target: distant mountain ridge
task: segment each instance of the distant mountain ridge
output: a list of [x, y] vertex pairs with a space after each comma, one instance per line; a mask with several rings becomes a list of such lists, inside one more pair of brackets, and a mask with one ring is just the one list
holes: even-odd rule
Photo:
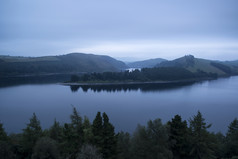
[[185, 56], [171, 61], [167, 61], [161, 62], [162, 63], [156, 65], [156, 67], [179, 67], [184, 68], [194, 73], [199, 72], [211, 73], [216, 74], [219, 76], [224, 76], [229, 75], [238, 74], [238, 61], [225, 61], [227, 62], [209, 60], [205, 59], [196, 58], [192, 55], [187, 55]]
[[120, 71], [125, 69], [128, 67], [121, 61], [119, 61], [111, 57], [103, 55], [98, 55], [79, 53], [71, 53], [66, 55], [54, 56], [32, 57], [5, 56], [0, 56], [0, 76], [17, 75], [29, 75], [34, 74], [57, 73], [67, 73], [88, 72], [97, 72], [116, 71]]
[[170, 61], [163, 59], [159, 58], [141, 61], [134, 62], [126, 65], [124, 62], [115, 59], [109, 56], [79, 53], [70, 53], [70, 54], [55, 56], [31, 57], [7, 56], [0, 56], [0, 77], [9, 76], [22, 76], [31, 75], [54, 74], [70, 74], [99, 72], [114, 72], [123, 71], [129, 67], [138, 68], [168, 67], [181, 68], [185, 69], [199, 76], [203, 75], [208, 74], [212, 76], [221, 76], [238, 75], [238, 60], [232, 61], [216, 61], [204, 59], [196, 58], [191, 55], [187, 55], [183, 57]]
[[154, 67], [158, 64], [164, 61], [168, 61], [167, 60], [160, 58], [156, 58], [154, 59], [150, 59], [141, 61], [131, 62], [127, 64], [128, 67], [133, 68], [150, 68]]

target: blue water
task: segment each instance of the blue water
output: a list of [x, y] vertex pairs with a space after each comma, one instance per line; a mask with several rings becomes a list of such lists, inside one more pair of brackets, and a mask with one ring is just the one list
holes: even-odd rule
[[40, 120], [43, 128], [48, 128], [53, 124], [54, 118], [61, 123], [70, 122], [70, 115], [72, 112], [72, 107], [75, 106], [82, 116], [87, 116], [92, 121], [96, 115], [97, 111], [106, 112], [116, 131], [124, 131], [133, 132], [138, 124], [145, 125], [149, 119], [161, 118], [163, 123], [165, 123], [177, 114], [181, 115], [184, 120], [188, 120], [200, 110], [207, 122], [212, 124], [210, 131], [226, 133], [228, 124], [236, 117], [238, 117], [238, 76], [235, 77], [225, 78], [180, 86], [176, 87], [145, 89], [139, 87], [132, 89], [115, 89], [111, 90], [103, 89], [97, 90], [88, 88], [87, 91], [81, 88], [71, 91], [70, 87], [57, 84], [29, 84], [10, 86], [0, 88], [0, 120], [4, 125], [5, 130], [9, 133], [18, 133], [25, 127], [34, 111]]

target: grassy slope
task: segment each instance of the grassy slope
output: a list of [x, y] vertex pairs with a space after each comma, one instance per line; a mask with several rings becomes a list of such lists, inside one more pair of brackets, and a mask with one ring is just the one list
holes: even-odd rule
[[209, 72], [218, 74], [219, 75], [225, 75], [226, 73], [219, 69], [215, 67], [210, 64], [212, 62], [209, 60], [195, 58], [194, 60], [195, 62], [193, 66], [191, 66], [187, 67], [188, 70], [192, 72], [196, 72], [199, 69], [205, 72], [209, 73]]
[[220, 76], [228, 75], [223, 71], [223, 70], [219, 68], [214, 66], [215, 65], [211, 65], [212, 62], [219, 63], [223, 65], [232, 69], [236, 69], [232, 67], [223, 62], [218, 62], [210, 60], [203, 59], [197, 58], [195, 58], [191, 55], [187, 55], [189, 56], [186, 56], [170, 61], [163, 62], [157, 65], [157, 67], [180, 67], [185, 68], [190, 71], [193, 72], [197, 72], [198, 70], [209, 73], [215, 73]]
[[167, 60], [160, 58], [155, 58], [157, 59], [152, 59], [140, 61], [132, 62], [127, 64], [129, 67], [134, 68], [150, 68], [154, 67], [158, 64], [164, 61], [168, 61]]

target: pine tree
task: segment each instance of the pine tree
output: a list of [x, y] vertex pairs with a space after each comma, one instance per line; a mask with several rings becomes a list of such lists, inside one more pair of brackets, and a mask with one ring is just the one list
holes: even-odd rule
[[117, 158], [120, 159], [131, 159], [131, 150], [130, 152], [131, 146], [131, 138], [129, 133], [127, 133], [121, 132], [117, 134]]
[[106, 113], [104, 111], [103, 116], [103, 148], [102, 152], [103, 154], [103, 158], [108, 159], [112, 159], [116, 157], [116, 138], [113, 125], [109, 122], [109, 119]]
[[143, 158], [152, 159], [171, 159], [173, 155], [172, 156], [172, 152], [169, 149], [169, 145], [168, 138], [169, 140], [168, 132], [166, 126], [163, 125], [160, 119], [156, 119], [153, 121], [150, 120], [147, 124], [147, 127], [141, 126], [139, 125], [136, 130], [132, 139], [132, 150], [134, 154], [135, 155], [133, 155], [135, 159], [145, 159]]
[[73, 109], [73, 114], [70, 116], [71, 120], [71, 125], [72, 131], [73, 141], [72, 145], [73, 143], [76, 151], [78, 149], [83, 145], [83, 133], [82, 118], [77, 111], [75, 107]]
[[8, 139], [7, 134], [4, 129], [3, 126], [2, 122], [1, 124], [0, 122], [0, 141], [6, 141]]
[[190, 123], [191, 141], [191, 149], [190, 154], [192, 158], [198, 159], [211, 158], [209, 159], [215, 158], [214, 153], [214, 143], [211, 139], [211, 134], [206, 130], [211, 127], [211, 124], [207, 125], [207, 123], [205, 123], [205, 120], [199, 110], [197, 114], [197, 115], [190, 119]]
[[58, 159], [60, 158], [58, 148], [57, 150], [57, 145], [55, 141], [52, 139], [47, 137], [43, 137], [39, 139], [36, 143], [34, 147], [33, 152], [31, 159]]
[[32, 153], [32, 149], [34, 146], [36, 142], [42, 135], [42, 130], [40, 125], [40, 121], [37, 118], [35, 113], [34, 112], [32, 118], [30, 118], [30, 122], [24, 130], [23, 128], [23, 138], [22, 143], [24, 150], [25, 158], [30, 158]]
[[83, 127], [84, 141], [86, 144], [92, 144], [93, 142], [93, 136], [92, 127], [90, 122], [88, 118], [85, 116], [84, 118]]
[[56, 118], [54, 121], [54, 124], [50, 127], [49, 132], [49, 137], [53, 139], [58, 142], [61, 142], [63, 133], [62, 130], [63, 129], [60, 125], [60, 123], [56, 121]]
[[189, 144], [188, 139], [188, 131], [187, 122], [182, 120], [181, 116], [177, 115], [174, 115], [176, 116], [172, 119], [173, 120], [168, 122], [170, 132], [169, 133], [169, 139], [172, 152], [173, 152], [174, 158], [182, 158], [180, 159], [188, 158], [189, 148], [188, 149]]
[[16, 157], [13, 152], [11, 143], [10, 142], [6, 132], [5, 131], [3, 127], [3, 125], [4, 124], [0, 123], [0, 158], [3, 159], [11, 159], [16, 158]]
[[228, 131], [226, 137], [226, 145], [225, 143], [226, 151], [226, 157], [230, 157], [230, 158], [234, 156], [238, 156], [238, 121], [236, 117], [230, 124], [228, 128]]
[[94, 137], [93, 142], [93, 144], [97, 146], [100, 152], [102, 150], [103, 140], [103, 126], [101, 114], [102, 113], [98, 112], [93, 122], [92, 128], [92, 132]]

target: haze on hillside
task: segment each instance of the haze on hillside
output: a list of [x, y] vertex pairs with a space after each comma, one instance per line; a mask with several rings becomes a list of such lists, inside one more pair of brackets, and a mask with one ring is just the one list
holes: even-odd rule
[[100, 55], [105, 54], [125, 61], [142, 60], [154, 58], [162, 58], [170, 60], [189, 54], [206, 59], [223, 60], [233, 60], [238, 59], [238, 12], [237, 8], [238, 4], [238, 0], [201, 0], [197, 1], [185, 0], [153, 0], [149, 1], [143, 0], [116, 0], [118, 1], [104, 0], [79, 1], [73, 0], [66, 1], [60, 0], [53, 0], [49, 1], [45, 0], [38, 1], [24, 0], [19, 1], [11, 0], [0, 0], [0, 55], [23, 56], [35, 56], [60, 55], [74, 52], [91, 53]]

